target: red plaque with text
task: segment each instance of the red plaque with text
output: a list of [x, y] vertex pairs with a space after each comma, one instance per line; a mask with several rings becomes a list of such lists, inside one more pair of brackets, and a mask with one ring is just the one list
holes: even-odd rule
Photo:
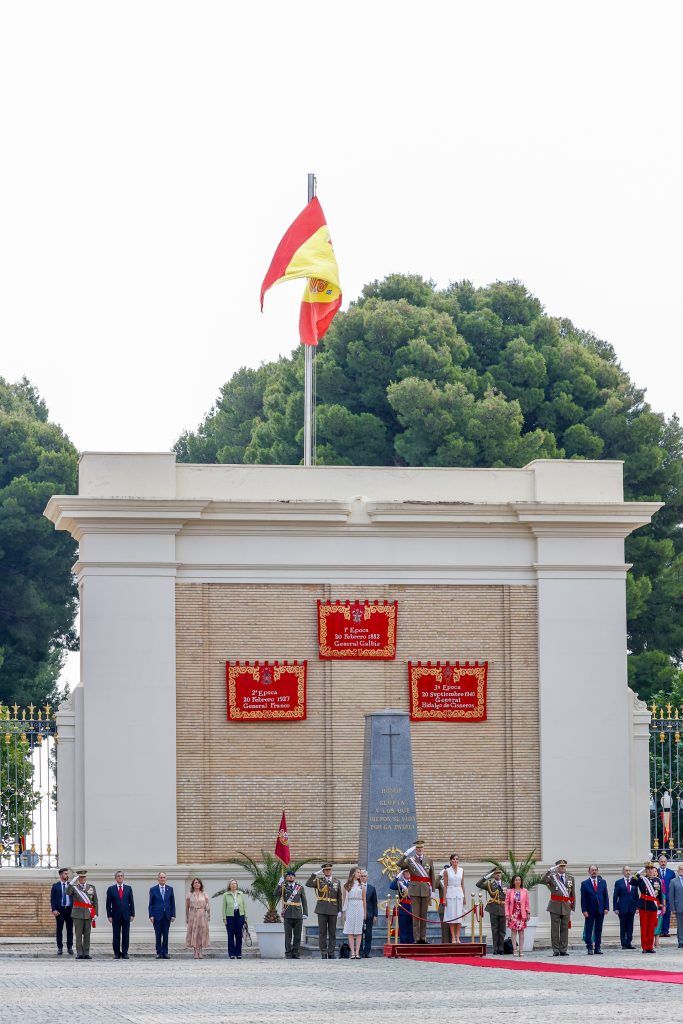
[[342, 659], [351, 660], [394, 660], [396, 655], [397, 621], [397, 602], [318, 601], [318, 621], [319, 657], [324, 660]]
[[306, 719], [306, 676], [307, 662], [257, 662], [226, 662], [227, 718], [233, 721], [290, 721]]
[[408, 663], [410, 707], [410, 717], [412, 721], [459, 721], [478, 722], [486, 720], [486, 701], [488, 662], [463, 663], [438, 662]]

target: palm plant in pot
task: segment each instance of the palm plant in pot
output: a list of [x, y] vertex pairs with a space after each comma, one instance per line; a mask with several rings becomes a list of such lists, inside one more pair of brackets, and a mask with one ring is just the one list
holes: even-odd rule
[[[271, 853], [261, 850], [262, 862], [257, 862], [243, 851], [238, 851], [239, 857], [231, 859], [229, 863], [237, 865], [247, 872], [250, 877], [250, 885], [244, 889], [245, 894], [263, 905], [266, 909], [263, 921], [255, 926], [261, 958], [277, 958], [284, 957], [284, 927], [278, 909], [278, 902], [281, 882], [285, 870], [297, 871], [305, 861], [294, 861], [286, 868], [281, 861]], [[226, 887], [213, 894], [217, 897], [226, 893]]]
[[[523, 887], [530, 891], [543, 882], [543, 875], [536, 872], [535, 867], [537, 862], [534, 849], [522, 860], [517, 861], [512, 850], [507, 852], [509, 860], [507, 864], [494, 859], [488, 859], [484, 862], [491, 864], [493, 869], [501, 870], [503, 880], [506, 885], [510, 886], [513, 878], [518, 874], [521, 878]], [[524, 934], [524, 952], [533, 951], [536, 928], [538, 923], [538, 916], [530, 918]]]

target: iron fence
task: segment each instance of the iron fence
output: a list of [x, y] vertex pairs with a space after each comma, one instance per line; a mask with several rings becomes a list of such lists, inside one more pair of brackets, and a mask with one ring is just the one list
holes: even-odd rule
[[683, 746], [680, 739], [683, 734], [683, 710], [670, 704], [660, 708], [653, 704], [651, 708], [650, 739], [650, 830], [652, 855], [656, 857], [662, 853], [673, 859], [681, 859], [683, 852]]
[[49, 703], [40, 709], [32, 704], [21, 710], [16, 703], [9, 707], [0, 704], [0, 867], [57, 867], [56, 792], [56, 745], [58, 741], [55, 718]]

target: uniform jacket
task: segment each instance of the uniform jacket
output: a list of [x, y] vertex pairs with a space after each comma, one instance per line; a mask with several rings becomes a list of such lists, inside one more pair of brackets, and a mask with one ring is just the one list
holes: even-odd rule
[[365, 889], [366, 901], [366, 918], [371, 920], [378, 917], [378, 904], [376, 888], [371, 883], [366, 883]]
[[149, 898], [148, 917], [158, 921], [162, 921], [165, 915], [169, 920], [176, 917], [176, 908], [173, 888], [168, 883], [165, 887], [164, 897], [162, 899], [161, 889], [158, 884], [149, 889]]
[[559, 872], [549, 871], [543, 876], [542, 881], [550, 890], [550, 900], [547, 907], [548, 912], [554, 915], [568, 917], [575, 908], [576, 897], [574, 876], [568, 873], [564, 873], [564, 885], [570, 897], [570, 903], [563, 899], [552, 898], [565, 896], [558, 882]]
[[606, 882], [601, 876], [597, 876], [597, 893], [590, 877], [582, 882], [580, 887], [581, 907], [582, 913], [588, 913], [592, 918], [609, 910], [609, 896]]
[[124, 883], [122, 887], [123, 893], [123, 898], [119, 898], [119, 888], [116, 883], [107, 889], [106, 896], [106, 916], [116, 920], [130, 920], [130, 918], [135, 916], [135, 911], [133, 893], [132, 887]]
[[431, 897], [432, 891], [436, 889], [434, 873], [434, 866], [432, 861], [427, 862], [423, 860], [421, 867], [427, 874], [423, 882], [412, 880], [422, 875], [414, 855], [415, 848], [412, 847], [404, 853], [398, 862], [398, 866], [403, 869], [408, 868], [411, 873], [411, 880], [409, 888], [409, 895], [412, 897], [420, 897], [422, 898]]
[[670, 882], [668, 890], [668, 908], [678, 915], [683, 915], [683, 878], [678, 876]]
[[328, 879], [324, 875], [313, 872], [305, 884], [315, 890], [317, 900], [315, 910], [316, 915], [328, 915], [341, 913], [342, 907], [342, 886], [338, 879], [332, 877]]
[[[520, 891], [520, 907], [522, 915], [525, 919], [530, 913], [530, 906], [528, 889], [522, 888]], [[505, 900], [505, 914], [507, 918], [511, 918], [515, 902], [514, 889], [510, 888], [506, 891]]]
[[488, 898], [486, 909], [492, 916], [505, 916], [505, 900], [506, 888], [503, 882], [496, 883], [494, 879], [484, 875], [476, 884], [477, 888], [484, 890]]
[[623, 876], [615, 882], [613, 893], [613, 909], [620, 914], [627, 914], [636, 911], [638, 897], [638, 889], [636, 884], [627, 884], [626, 880]]
[[645, 895], [650, 896], [650, 894], [644, 878], [637, 875], [635, 879], [637, 887], [640, 893], [640, 897], [637, 905], [639, 910], [644, 910], [656, 912], [663, 906], [663, 901], [661, 881], [659, 877], [647, 880], [653, 888], [656, 901], [656, 903], [649, 899], [644, 899]]
[[[83, 902], [80, 893], [76, 891], [74, 885], [70, 884], [67, 888], [67, 894], [72, 898], [72, 918], [87, 920], [91, 918], [91, 913], [88, 907], [82, 907], [74, 905], [78, 902]], [[97, 893], [94, 885], [86, 882], [82, 889], [94, 907], [95, 917], [98, 913], [98, 902]]]
[[284, 909], [281, 916], [286, 919], [302, 919], [308, 915], [307, 900], [304, 888], [300, 883], [288, 883], [284, 882], [280, 887], [278, 899], [282, 901], [284, 896]]
[[60, 913], [70, 910], [73, 898], [68, 894], [69, 882], [66, 883], [68, 907], [62, 907], [62, 884], [61, 880], [52, 885], [50, 900], [51, 910]]

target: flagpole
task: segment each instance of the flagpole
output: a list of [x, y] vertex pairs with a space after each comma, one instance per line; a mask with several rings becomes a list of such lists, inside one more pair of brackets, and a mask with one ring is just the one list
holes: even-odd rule
[[[314, 345], [304, 345], [304, 442], [304, 466], [312, 466], [312, 429], [314, 412], [313, 407], [313, 369]], [[316, 178], [314, 173], [308, 173], [308, 200], [309, 204], [316, 194]]]

